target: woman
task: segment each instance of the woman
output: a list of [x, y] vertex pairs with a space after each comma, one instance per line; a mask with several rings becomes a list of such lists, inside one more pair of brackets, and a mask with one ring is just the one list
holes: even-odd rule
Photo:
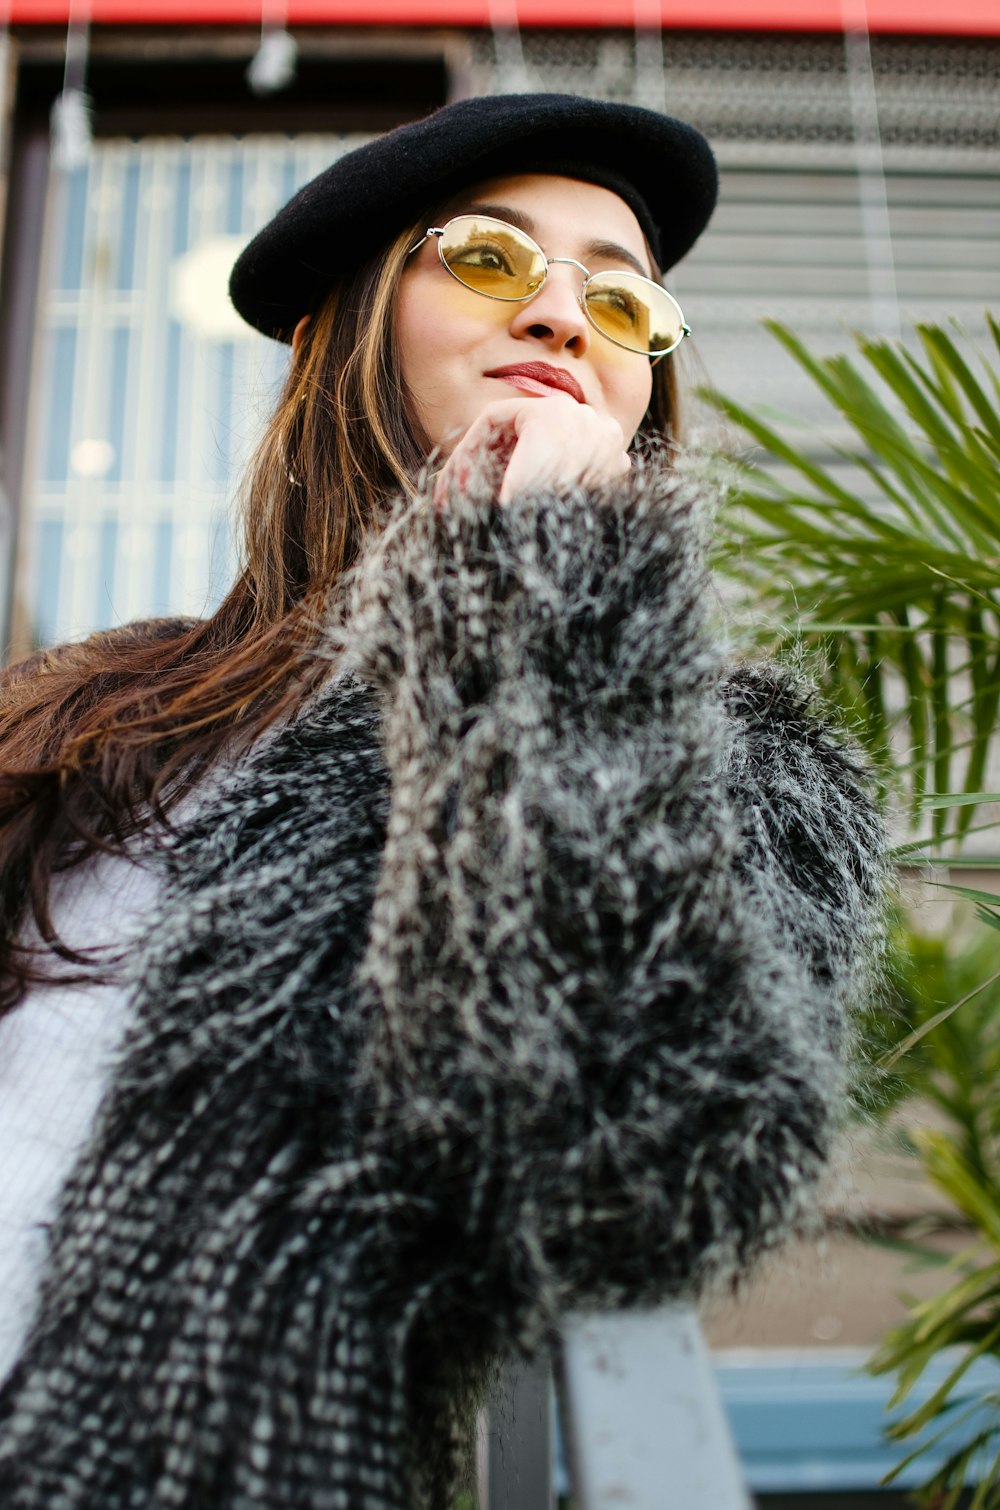
[[[3, 761], [7, 1027], [34, 1021], [48, 991], [70, 991], [65, 1009], [115, 1022], [115, 1051], [91, 1069], [92, 1099], [63, 1148], [43, 1271], [0, 1401], [0, 1499], [14, 1510], [185, 1506], [408, 1510], [452, 1504], [483, 1379], [497, 1354], [544, 1349], [567, 1309], [653, 1302], [741, 1272], [806, 1213], [843, 1102], [847, 1004], [858, 995], [877, 941], [883, 841], [862, 771], [788, 675], [772, 667], [727, 668], [706, 623], [698, 509], [662, 448], [636, 449], [675, 427], [671, 354], [686, 328], [656, 280], [693, 243], [711, 213], [716, 183], [709, 149], [691, 128], [637, 109], [551, 95], [465, 101], [348, 156], [300, 193], [249, 246], [234, 269], [232, 296], [246, 319], [294, 345], [292, 371], [247, 485], [247, 565], [227, 601], [205, 624], [146, 624], [55, 653], [9, 679]], [[93, 959], [61, 925], [111, 868], [145, 880], [116, 921], [117, 960]], [[59, 949], [75, 984], [52, 984]]]

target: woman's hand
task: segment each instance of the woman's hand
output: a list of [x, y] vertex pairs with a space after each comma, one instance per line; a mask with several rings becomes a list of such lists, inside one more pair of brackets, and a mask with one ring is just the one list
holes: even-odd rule
[[545, 488], [560, 489], [580, 483], [591, 486], [608, 482], [625, 474], [631, 466], [620, 423], [565, 394], [553, 393], [551, 397], [520, 397], [502, 400], [486, 406], [458, 443], [438, 477], [435, 487], [435, 500], [443, 506], [453, 486], [464, 487], [484, 466], [504, 468], [498, 500], [505, 505], [518, 493]]

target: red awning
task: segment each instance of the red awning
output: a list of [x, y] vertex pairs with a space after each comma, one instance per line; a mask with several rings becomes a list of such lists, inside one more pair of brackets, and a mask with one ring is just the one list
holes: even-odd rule
[[[516, 19], [522, 27], [630, 28], [636, 25], [661, 25], [666, 29], [699, 29], [806, 31], [840, 31], [867, 15], [869, 30], [879, 33], [1000, 36], [1000, 0], [853, 0], [505, 0], [500, 4], [486, 0], [287, 0], [288, 23], [295, 25], [487, 27], [495, 20]], [[103, 24], [259, 25], [263, 0], [75, 0], [73, 13]], [[14, 24], [66, 24], [70, 0], [0, 0], [0, 23], [6, 8]]]

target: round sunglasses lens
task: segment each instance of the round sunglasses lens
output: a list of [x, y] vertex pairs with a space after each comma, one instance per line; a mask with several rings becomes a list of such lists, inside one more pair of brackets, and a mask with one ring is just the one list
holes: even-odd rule
[[474, 291], [496, 299], [518, 300], [527, 298], [541, 286], [546, 274], [545, 258], [532, 241], [514, 228], [491, 217], [459, 216], [448, 223], [439, 239], [440, 254], [446, 266], [458, 280]]
[[640, 275], [623, 272], [609, 272], [592, 275], [586, 286], [586, 308], [596, 327], [612, 341], [630, 350], [650, 354], [664, 353], [677, 345], [683, 336], [683, 317], [679, 307], [668, 293]]

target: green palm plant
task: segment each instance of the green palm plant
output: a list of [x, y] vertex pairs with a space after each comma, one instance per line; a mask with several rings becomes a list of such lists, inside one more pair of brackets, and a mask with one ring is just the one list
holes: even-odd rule
[[[1000, 324], [987, 317], [995, 352], [976, 352], [958, 332], [938, 325], [917, 325], [918, 353], [886, 340], [856, 338], [859, 356], [814, 357], [791, 331], [772, 321], [767, 328], [834, 407], [849, 439], [834, 448], [836, 465], [823, 465], [812, 447], [797, 447], [768, 419], [717, 393], [706, 397], [764, 450], [763, 463], [739, 463], [719, 565], [737, 576], [772, 620], [823, 654], [830, 690], [860, 722], [870, 745], [906, 792], [914, 816], [927, 792], [977, 795], [982, 786], [1000, 709]], [[958, 803], [933, 809], [933, 838], [962, 837], [971, 828], [976, 808]], [[893, 745], [909, 751], [904, 761], [889, 758]]]
[[[900, 955], [895, 979], [897, 1011], [885, 1014], [888, 1037], [903, 1017], [917, 1026], [882, 1062], [891, 1075], [904, 1063], [907, 1081], [903, 1091], [917, 1092], [936, 1115], [936, 1126], [911, 1126], [903, 1133], [929, 1184], [945, 1196], [953, 1215], [944, 1225], [965, 1244], [953, 1257], [920, 1230], [924, 1217], [889, 1242], [924, 1263], [941, 1265], [950, 1282], [933, 1298], [910, 1301], [908, 1318], [888, 1332], [867, 1366], [872, 1373], [897, 1375], [891, 1410], [908, 1404], [887, 1429], [892, 1440], [914, 1444], [889, 1476], [891, 1482], [920, 1457], [932, 1453], [937, 1466], [917, 1496], [931, 1510], [954, 1510], [960, 1503], [972, 1510], [996, 1510], [1000, 1505], [1000, 1369], [995, 1390], [969, 1386], [968, 1372], [981, 1357], [1000, 1359], [1000, 1098], [1000, 981], [994, 940], [980, 928], [955, 949], [946, 939], [910, 934]], [[966, 888], [981, 921], [1000, 929], [998, 897]], [[912, 1394], [930, 1364], [944, 1359], [944, 1377], [921, 1402], [913, 1404]], [[888, 1086], [899, 1095], [899, 1083]]]
[[[998, 735], [1000, 700], [1000, 324], [987, 319], [993, 349], [978, 352], [955, 328], [919, 325], [913, 350], [895, 342], [857, 338], [857, 354], [817, 358], [787, 329], [772, 322], [770, 332], [835, 408], [840, 436], [832, 465], [819, 458], [817, 442], [796, 447], [787, 426], [716, 394], [708, 399], [753, 440], [763, 455], [738, 464], [718, 564], [739, 579], [759, 618], [780, 626], [770, 637], [803, 643], [822, 659], [828, 690], [844, 707], [880, 765], [887, 784], [903, 794], [914, 830], [931, 829], [900, 847], [899, 859], [915, 863], [928, 848], [937, 857], [978, 828], [1000, 794], [981, 791]], [[939, 1464], [919, 1498], [934, 1510], [1000, 1510], [1000, 1389], [976, 1395], [966, 1387], [969, 1367], [981, 1356], [1000, 1358], [1000, 993], [995, 930], [1000, 929], [1000, 898], [971, 888], [949, 887], [977, 906], [978, 940], [908, 938], [894, 973], [896, 998], [869, 1026], [886, 1108], [917, 1094], [936, 1111], [936, 1126], [910, 1128], [910, 1146], [927, 1179], [945, 1195], [969, 1248], [952, 1259], [914, 1233], [891, 1239], [923, 1262], [944, 1264], [950, 1283], [933, 1299], [912, 1302], [908, 1318], [886, 1336], [869, 1367], [897, 1377], [894, 1405], [911, 1404], [889, 1429], [895, 1439], [915, 1445], [894, 1474], [933, 1448]], [[911, 1393], [933, 1359], [948, 1358], [946, 1377], [924, 1402], [913, 1407]]]

